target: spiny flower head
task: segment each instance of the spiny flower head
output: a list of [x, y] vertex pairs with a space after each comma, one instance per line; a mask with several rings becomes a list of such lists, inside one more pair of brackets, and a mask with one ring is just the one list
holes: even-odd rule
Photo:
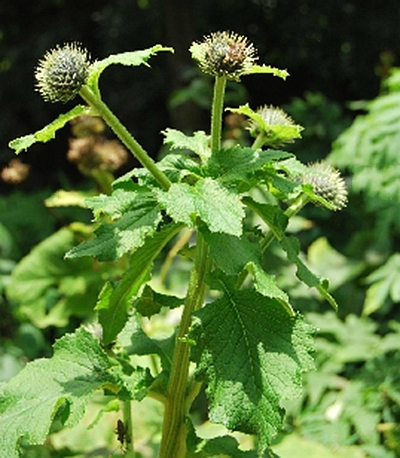
[[308, 165], [309, 173], [305, 173], [300, 177], [300, 181], [305, 184], [309, 184], [313, 186], [313, 191], [315, 195], [324, 199], [329, 203], [329, 208], [335, 211], [343, 209], [347, 203], [347, 196], [348, 194], [345, 182], [341, 176], [339, 171], [334, 168], [329, 164], [325, 162], [318, 162]]
[[47, 52], [44, 57], [40, 60], [35, 72], [35, 76], [37, 81], [36, 88], [46, 101], [55, 102], [59, 101], [65, 103], [74, 98], [81, 88], [86, 82], [89, 73], [90, 61], [89, 55], [86, 49], [81, 48], [77, 43], [72, 43], [59, 46]]
[[233, 32], [224, 31], [222, 32], [216, 32], [204, 37], [203, 41], [199, 43], [194, 42], [189, 49], [193, 57], [198, 63], [201, 70], [206, 73], [215, 76], [224, 76], [228, 79], [238, 81], [241, 75], [245, 74], [257, 60], [256, 51], [253, 44], [249, 43], [248, 39]]
[[256, 111], [261, 117], [266, 124], [271, 126], [276, 125], [280, 125], [295, 126], [293, 119], [286, 113], [281, 109], [276, 107], [264, 105], [264, 106], [257, 109]]

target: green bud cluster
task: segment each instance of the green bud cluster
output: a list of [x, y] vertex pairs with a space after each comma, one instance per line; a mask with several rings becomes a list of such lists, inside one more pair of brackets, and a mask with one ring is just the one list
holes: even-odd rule
[[339, 171], [334, 168], [329, 164], [325, 162], [317, 162], [309, 165], [310, 172], [302, 175], [300, 181], [303, 183], [312, 185], [315, 195], [324, 199], [330, 204], [330, 209], [335, 211], [343, 209], [347, 203], [347, 196], [348, 194], [345, 182], [341, 176]]
[[89, 72], [90, 62], [89, 56], [87, 50], [82, 48], [75, 42], [70, 44], [66, 44], [61, 47], [59, 46], [47, 52], [44, 57], [40, 60], [35, 72], [35, 76], [37, 81], [36, 88], [46, 101], [55, 102], [61, 102], [65, 103], [73, 99], [87, 80]]
[[206, 73], [215, 76], [222, 76], [232, 80], [239, 80], [241, 75], [245, 74], [257, 59], [256, 55], [256, 51], [253, 44], [249, 43], [248, 39], [235, 33], [227, 31], [212, 33], [208, 36], [204, 37], [203, 41], [199, 43], [194, 42], [190, 49], [193, 57], [197, 62], [201, 70]]

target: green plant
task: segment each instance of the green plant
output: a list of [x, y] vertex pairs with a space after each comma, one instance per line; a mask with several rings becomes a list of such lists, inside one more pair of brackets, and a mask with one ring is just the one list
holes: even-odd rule
[[[87, 293], [89, 282], [104, 282], [96, 303], [97, 319], [60, 338], [55, 344], [52, 358], [30, 362], [19, 374], [2, 387], [0, 427], [2, 456], [18, 457], [18, 448], [44, 442], [50, 430], [77, 425], [94, 393], [102, 390], [109, 401], [100, 410], [99, 416], [121, 409], [122, 418], [114, 424], [125, 456], [136, 456], [131, 402], [153, 397], [164, 406], [161, 442], [158, 453], [161, 458], [199, 457], [226, 455], [234, 457], [273, 456], [271, 441], [283, 425], [284, 410], [280, 401], [301, 395], [302, 373], [313, 369], [313, 328], [292, 306], [289, 298], [268, 270], [268, 249], [275, 243], [295, 267], [298, 280], [315, 289], [336, 309], [336, 302], [328, 291], [328, 281], [313, 274], [301, 259], [299, 240], [284, 233], [289, 220], [309, 201], [336, 211], [346, 205], [346, 188], [338, 173], [328, 165], [305, 166], [291, 154], [274, 148], [299, 137], [301, 128], [279, 110], [269, 106], [254, 111], [247, 105], [232, 110], [250, 118], [249, 130], [255, 141], [252, 147], [221, 148], [221, 131], [226, 83], [250, 74], [268, 73], [285, 79], [287, 72], [256, 63], [256, 50], [246, 39], [231, 32], [218, 32], [191, 46], [190, 51], [202, 70], [214, 77], [210, 135], [200, 131], [190, 136], [173, 129], [164, 130], [165, 142], [173, 151], [156, 164], [103, 102], [98, 84], [101, 73], [111, 64], [140, 66], [156, 53], [172, 50], [158, 45], [142, 51], [122, 53], [90, 64], [87, 51], [74, 44], [56, 48], [45, 56], [37, 69], [38, 90], [46, 100], [66, 102], [79, 94], [89, 106], [78, 105], [35, 134], [23, 137], [9, 143], [18, 153], [39, 141], [44, 143], [54, 137], [56, 131], [78, 116], [100, 116], [142, 165], [114, 181], [110, 193], [87, 198], [86, 205], [93, 211], [96, 228], [73, 223], [52, 236], [23, 260], [30, 269], [16, 268], [16, 276], [39, 267], [47, 278], [54, 273], [65, 306], [73, 299], [74, 307], [90, 308], [94, 301]], [[208, 400], [210, 421], [255, 437], [254, 450], [242, 451], [233, 435], [201, 440], [189, 416], [190, 407], [204, 385]], [[168, 316], [181, 306], [180, 323], [166, 336], [153, 336], [147, 331], [147, 321]], [[183, 294], [166, 287], [181, 263], [191, 271]], [[169, 270], [159, 265], [166, 248], [182, 257], [171, 255]], [[29, 283], [18, 295], [23, 302], [32, 292]], [[257, 215], [259, 227], [254, 227], [247, 215]], [[60, 251], [68, 249], [65, 262], [61, 261]], [[150, 355], [146, 365], [138, 356]]]

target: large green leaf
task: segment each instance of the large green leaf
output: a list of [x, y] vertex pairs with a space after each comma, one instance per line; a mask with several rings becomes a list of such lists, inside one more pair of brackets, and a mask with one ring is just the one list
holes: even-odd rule
[[70, 228], [62, 228], [39, 244], [17, 265], [12, 274], [11, 281], [7, 288], [7, 295], [9, 299], [18, 303], [23, 313], [39, 327], [46, 327], [50, 325], [65, 326], [71, 315], [86, 316], [93, 310], [97, 295], [101, 287], [101, 277], [94, 275], [92, 260], [64, 260], [64, 254], [76, 244], [76, 237]]
[[68, 428], [78, 423], [84, 413], [86, 405], [94, 391], [109, 385], [118, 386], [120, 382], [117, 377], [109, 372], [110, 364], [108, 357], [101, 348], [95, 337], [84, 329], [78, 329], [75, 334], [68, 334], [54, 344], [54, 356], [49, 359], [40, 359], [28, 364], [22, 371], [2, 388], [0, 398], [0, 456], [10, 458], [19, 458], [18, 441], [22, 436], [32, 444], [39, 444], [44, 442], [48, 433], [55, 414], [60, 410], [60, 417]]
[[195, 185], [191, 186], [185, 183], [173, 184], [167, 192], [158, 191], [158, 202], [163, 206], [170, 217], [176, 222], [180, 222], [192, 228], [198, 216], [205, 223], [211, 232], [219, 232], [233, 235], [240, 236], [242, 232], [242, 221], [244, 217], [244, 209], [238, 195], [228, 190], [217, 181], [210, 178], [198, 180]]
[[311, 357], [313, 328], [307, 324], [301, 315], [290, 316], [278, 301], [263, 296], [253, 290], [238, 291], [224, 279], [222, 281], [226, 294], [195, 313], [195, 321], [191, 336], [197, 343], [192, 349], [192, 356], [197, 365], [196, 376], [207, 383], [207, 394], [210, 404], [210, 421], [217, 423], [222, 423], [229, 429], [258, 435], [261, 452], [265, 450], [282, 426], [283, 412], [281, 400], [296, 397], [301, 394], [302, 381], [301, 372], [313, 369], [313, 361]]
[[131, 301], [136, 295], [141, 285], [148, 280], [150, 269], [155, 258], [168, 241], [183, 227], [179, 225], [171, 225], [166, 227], [151, 238], [147, 239], [142, 247], [137, 250], [132, 257], [130, 266], [116, 286], [107, 283], [100, 294], [98, 303], [96, 307], [99, 313], [99, 320], [103, 328], [103, 340], [105, 344], [111, 343], [122, 329], [127, 321], [128, 317], [128, 311], [131, 305]]
[[37, 132], [13, 140], [9, 143], [9, 147], [15, 150], [15, 153], [18, 154], [27, 149], [35, 143], [38, 142], [46, 143], [55, 137], [56, 131], [64, 127], [67, 122], [79, 116], [93, 116], [97, 114], [92, 108], [80, 105], [78, 105], [66, 113], [60, 115], [52, 122]]

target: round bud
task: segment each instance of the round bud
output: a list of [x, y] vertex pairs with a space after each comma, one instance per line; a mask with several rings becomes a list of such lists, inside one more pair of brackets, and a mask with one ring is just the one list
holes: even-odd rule
[[36, 88], [46, 101], [55, 102], [59, 101], [65, 103], [74, 98], [81, 88], [86, 82], [89, 73], [90, 61], [87, 50], [82, 48], [75, 42], [70, 44], [66, 44], [61, 47], [59, 46], [47, 52], [44, 57], [40, 60], [35, 72], [35, 76], [37, 81]]

